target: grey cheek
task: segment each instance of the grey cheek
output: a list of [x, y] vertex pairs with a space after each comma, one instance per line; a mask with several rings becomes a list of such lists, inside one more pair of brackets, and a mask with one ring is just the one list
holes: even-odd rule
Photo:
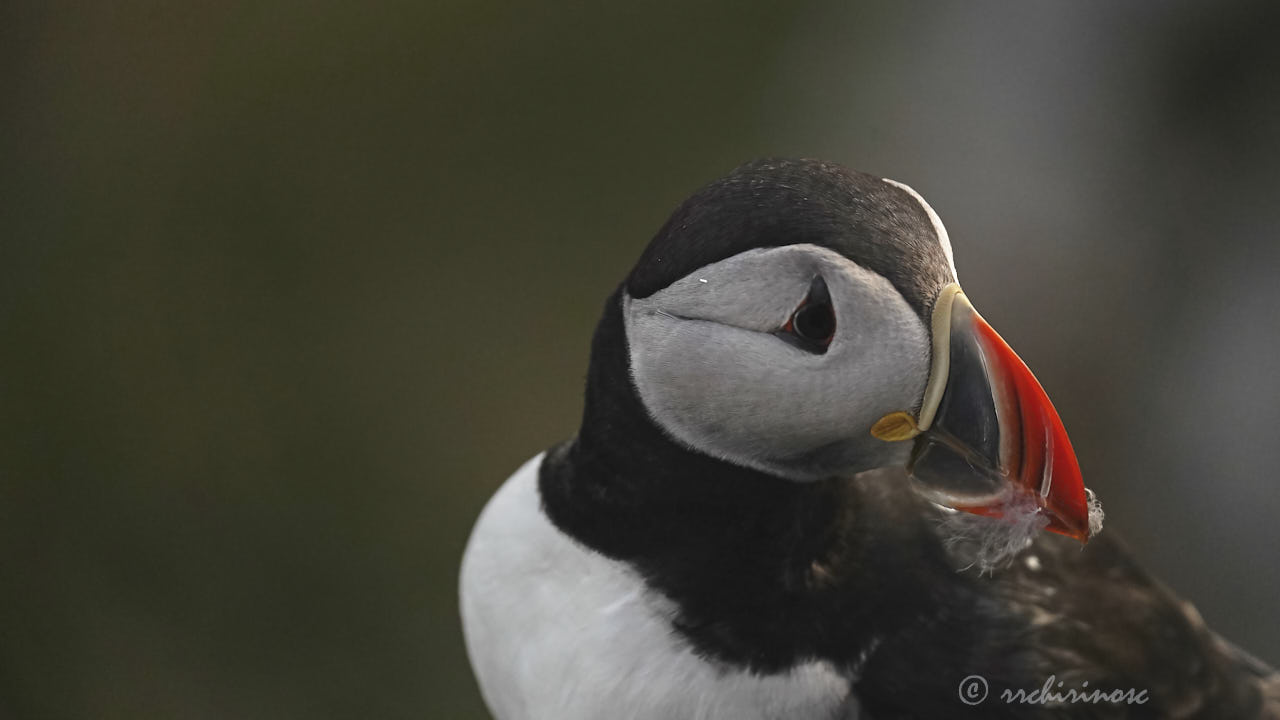
[[819, 271], [820, 260], [812, 254], [796, 247], [786, 247], [748, 251], [700, 270], [647, 298], [629, 301], [629, 316], [642, 317], [650, 313], [667, 313], [678, 317], [708, 320], [738, 328], [767, 332], [781, 327], [805, 294], [812, 276]]
[[[807, 250], [809, 265], [761, 283], [758, 271], [733, 261], [734, 282], [748, 278], [743, 290], [753, 287], [765, 298], [782, 298], [784, 303], [767, 306], [707, 291], [697, 276], [645, 300], [624, 299], [624, 314], [631, 353], [632, 380], [651, 416], [674, 440], [715, 457], [798, 480], [906, 462], [904, 445], [879, 442], [869, 434], [871, 425], [889, 411], [913, 409], [926, 384], [930, 350], [927, 330], [899, 293], [882, 277], [835, 257], [820, 262]], [[824, 356], [806, 353], [769, 334], [781, 324], [819, 265], [837, 297], [838, 338]], [[755, 259], [777, 261], [778, 250]], [[694, 314], [715, 320], [691, 320]], [[708, 274], [724, 269], [712, 266]]]
[[717, 457], [801, 480], [906, 461], [900, 449], [869, 437], [870, 423], [909, 400], [918, 390], [901, 391], [881, 372], [868, 372], [867, 362], [879, 362], [884, 354], [907, 351], [899, 343], [869, 342], [866, 348], [852, 343], [829, 356], [809, 355], [766, 335], [706, 322], [676, 320], [659, 316], [634, 317], [629, 327], [638, 348], [633, 350], [633, 373], [637, 388], [654, 419], [678, 441]]
[[[770, 337], [748, 338], [756, 333], [703, 321], [660, 320], [656, 322], [640, 319], [633, 325], [639, 342], [632, 355], [634, 378], [643, 400], [658, 420], [693, 444], [715, 446], [739, 444], [731, 441], [736, 437], [760, 439], [772, 428], [776, 437], [783, 435], [795, 418], [786, 397], [778, 397], [775, 376], [781, 368], [759, 345]], [[729, 447], [733, 452], [750, 453], [750, 447]]]

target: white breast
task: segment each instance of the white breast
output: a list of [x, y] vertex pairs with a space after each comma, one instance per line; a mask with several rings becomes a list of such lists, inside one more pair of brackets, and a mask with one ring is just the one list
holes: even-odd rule
[[761, 676], [703, 660], [673, 631], [670, 622], [671, 602], [650, 590], [631, 569], [580, 545], [561, 533], [542, 513], [536, 484], [541, 454], [522, 466], [493, 497], [477, 522], [463, 560], [461, 576], [461, 608], [468, 652], [486, 702], [498, 720], [666, 720], [671, 718], [707, 720], [747, 720], [783, 718], [790, 720], [852, 720], [858, 716], [856, 704], [849, 701], [850, 680], [825, 661], [808, 663], [781, 674]]

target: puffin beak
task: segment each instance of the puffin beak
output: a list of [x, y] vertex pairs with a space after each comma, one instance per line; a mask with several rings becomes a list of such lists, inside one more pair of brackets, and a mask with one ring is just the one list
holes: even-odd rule
[[916, 438], [907, 468], [917, 489], [934, 502], [960, 511], [1007, 518], [1029, 509], [1047, 519], [1047, 529], [1084, 542], [1100, 529], [1101, 515], [1091, 494], [1085, 488], [1077, 459], [1057, 412], [1030, 370], [987, 322], [977, 313], [956, 284], [941, 292], [933, 313], [933, 367], [918, 421], [905, 413], [892, 413], [877, 423], [871, 434], [886, 440]]

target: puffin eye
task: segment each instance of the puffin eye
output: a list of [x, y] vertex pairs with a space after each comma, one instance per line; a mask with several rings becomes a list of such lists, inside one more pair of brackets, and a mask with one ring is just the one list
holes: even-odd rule
[[836, 327], [836, 320], [828, 289], [822, 276], [816, 276], [811, 283], [809, 293], [796, 309], [781, 330], [774, 334], [782, 339], [804, 350], [817, 354], [824, 354], [833, 338]]

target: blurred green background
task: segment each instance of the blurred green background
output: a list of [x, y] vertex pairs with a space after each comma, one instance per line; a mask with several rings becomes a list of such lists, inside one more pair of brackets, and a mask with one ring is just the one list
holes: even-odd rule
[[967, 292], [1038, 373], [1071, 430], [1088, 479], [1139, 556], [1228, 636], [1279, 663], [1280, 369], [1280, 283], [1278, 5], [1271, 3], [748, 2], [592, 3], [376, 2], [5, 3], [0, 22], [0, 718], [486, 718], [465, 658], [456, 611], [456, 572], [468, 530], [486, 498], [524, 459], [575, 430], [589, 336], [603, 300], [674, 205], [697, 186], [758, 155], [816, 155], [913, 184], [946, 219]]

